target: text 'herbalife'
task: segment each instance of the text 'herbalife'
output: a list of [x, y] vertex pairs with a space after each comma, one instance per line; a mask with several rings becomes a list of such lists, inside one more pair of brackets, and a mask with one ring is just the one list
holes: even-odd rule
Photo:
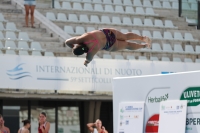
[[154, 96], [156, 97], [148, 97], [148, 103], [158, 103], [162, 101], [166, 101], [168, 98], [168, 93], [162, 96], [158, 97]]

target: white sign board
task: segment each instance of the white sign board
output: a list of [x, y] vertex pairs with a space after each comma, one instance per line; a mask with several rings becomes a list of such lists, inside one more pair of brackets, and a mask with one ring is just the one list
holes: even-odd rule
[[118, 123], [118, 133], [131, 133], [135, 132], [138, 133], [143, 133], [143, 129], [144, 115], [144, 102], [123, 102], [119, 104], [119, 108]]
[[112, 81], [113, 77], [119, 77], [138, 76], [154, 74], [183, 72], [184, 71], [199, 70], [200, 66], [200, 63], [189, 63], [171, 62], [149, 61], [123, 60], [95, 59], [86, 67], [82, 64], [84, 63], [84, 58], [75, 58], [61, 57], [57, 58], [53, 57], [22, 56], [6, 55], [0, 55], [0, 82], [1, 80], [0, 88], [23, 89], [38, 89], [61, 90], [66, 90], [89, 91], [112, 91]]
[[185, 72], [181, 73], [167, 74], [163, 75], [163, 74], [143, 76], [134, 77], [130, 77], [122, 78], [124, 77], [114, 78], [113, 85], [113, 108], [114, 114], [113, 118], [114, 126], [114, 132], [117, 133], [118, 115], [119, 103], [126, 101], [130, 101], [134, 102], [145, 101], [144, 120], [144, 133], [158, 133], [159, 123], [159, 112], [160, 102], [170, 100], [188, 100], [187, 107], [187, 112], [186, 129], [186, 133], [197, 133], [200, 129], [200, 90], [200, 71], [196, 71], [194, 72]]
[[161, 133], [185, 133], [186, 121], [187, 105], [187, 101], [185, 100], [179, 101], [181, 100], [170, 100], [168, 101], [164, 101], [160, 103], [160, 111], [159, 124], [159, 128], [158, 132]]

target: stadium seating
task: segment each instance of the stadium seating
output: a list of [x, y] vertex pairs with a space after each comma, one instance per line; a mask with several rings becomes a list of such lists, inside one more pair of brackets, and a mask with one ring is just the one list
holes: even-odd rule
[[194, 54], [195, 53], [193, 47], [190, 45], [185, 45], [185, 53], [190, 54]]
[[25, 50], [27, 51], [30, 50], [28, 43], [24, 41], [19, 41], [18, 44], [18, 50], [22, 51]]
[[180, 58], [176, 57], [174, 57], [173, 60], [173, 62], [182, 62]]
[[6, 50], [6, 54], [9, 55], [16, 55], [16, 52], [13, 50]]
[[103, 58], [106, 59], [112, 59], [111, 55], [107, 54], [103, 54]]
[[163, 44], [163, 52], [170, 53], [172, 53], [173, 52], [172, 48], [170, 44]]
[[184, 58], [184, 62], [187, 62], [192, 63], [193, 62], [191, 58]]
[[34, 40], [31, 40], [26, 32], [19, 32], [18, 39], [19, 41], [23, 41], [32, 42]]
[[13, 31], [18, 32], [21, 31], [17, 29], [15, 23], [11, 22], [7, 22], [6, 25], [6, 30], [9, 31]]
[[174, 52], [179, 53], [183, 54], [182, 53], [184, 52], [182, 46], [179, 44], [174, 44]]
[[127, 55], [127, 60], [135, 60], [135, 57], [131, 55]]
[[200, 46], [196, 46], [195, 49], [196, 54], [200, 54]]
[[163, 57], [162, 56], [161, 61], [169, 61], [171, 60], [167, 57]]
[[46, 52], [45, 51], [44, 56], [53, 57], [54, 57], [54, 56], [53, 52]]
[[16, 42], [12, 41], [9, 40], [5, 42], [5, 49], [11, 49], [16, 50], [17, 48], [15, 43]]
[[162, 52], [162, 48], [161, 50], [160, 44], [156, 43], [153, 43], [152, 46], [152, 51], [155, 52]]
[[0, 15], [0, 22], [7, 22], [9, 21], [5, 19], [3, 14], [1, 12]]
[[159, 61], [158, 57], [150, 57], [150, 60], [153, 61]]
[[30, 49], [33, 51], [44, 51], [44, 49], [42, 49], [40, 43], [38, 42], [32, 42], [31, 45]]
[[41, 52], [39, 51], [32, 51], [32, 56], [42, 56]]
[[138, 60], [147, 60], [146, 56], [140, 56], [139, 55]]
[[[58, 25], [67, 33], [72, 36], [78, 36], [85, 33], [105, 27], [111, 27], [117, 29], [123, 33], [132, 32], [136, 34], [150, 37], [152, 40], [152, 45], [151, 49], [142, 49], [136, 50], [137, 56], [130, 55], [125, 57], [119, 54], [112, 54], [114, 55], [99, 53], [100, 57], [112, 59], [131, 59], [159, 61], [178, 61], [189, 62], [187, 58], [179, 57], [176, 54], [185, 55], [189, 55], [194, 58], [189, 58], [195, 62], [196, 62], [196, 55], [200, 54], [200, 47], [198, 43], [198, 36], [189, 30], [187, 30], [186, 25], [183, 29], [183, 20], [176, 20], [171, 17], [160, 15], [159, 16], [160, 11], [177, 11], [178, 7], [178, 1], [174, 0], [154, 0], [156, 1], [145, 0], [141, 1], [131, 0], [62, 0], [54, 1], [55, 10], [46, 8], [46, 10], [38, 8], [38, 11], [51, 21]], [[29, 31], [25, 32], [23, 28], [18, 29], [18, 24], [6, 20], [2, 12], [0, 14], [0, 49], [4, 51], [1, 53], [13, 53], [12, 51], [7, 52], [4, 50], [10, 47], [9, 51], [13, 49], [15, 54], [24, 55], [54, 56], [54, 53], [49, 52], [42, 48], [42, 46], [49, 47], [42, 41], [36, 41], [30, 37], [37, 36]], [[184, 10], [191, 10], [196, 11], [197, 7], [193, 0], [188, 0], [189, 4], [185, 2], [182, 6]], [[154, 55], [152, 56], [146, 56], [139, 53], [149, 53]], [[178, 57], [170, 57], [174, 54]], [[124, 50], [123, 52], [129, 53], [129, 51]], [[180, 28], [178, 23], [182, 23]]]
[[121, 55], [117, 55], [116, 53], [115, 58], [116, 59], [124, 60], [123, 59], [125, 58]]
[[200, 63], [200, 59], [197, 59], [196, 58], [195, 63]]
[[24, 56], [29, 56], [29, 55], [28, 51], [20, 50], [19, 51], [19, 55]]
[[1, 50], [5, 49], [1, 41], [0, 42], [0, 50]]

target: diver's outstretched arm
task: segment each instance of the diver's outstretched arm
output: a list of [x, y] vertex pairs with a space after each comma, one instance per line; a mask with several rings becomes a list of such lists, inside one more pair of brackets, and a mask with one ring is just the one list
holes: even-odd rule
[[86, 60], [85, 60], [84, 64], [87, 68], [87, 65], [91, 62], [93, 58], [96, 53], [90, 52], [88, 52], [86, 56]]

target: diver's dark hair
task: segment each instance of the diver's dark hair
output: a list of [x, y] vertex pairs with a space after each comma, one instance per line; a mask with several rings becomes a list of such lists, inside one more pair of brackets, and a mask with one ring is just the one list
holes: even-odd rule
[[26, 119], [28, 120], [24, 120], [22, 121], [24, 126], [27, 124], [30, 124], [30, 120]]
[[73, 51], [72, 51], [74, 55], [81, 55], [88, 52], [88, 50], [89, 50], [87, 46], [83, 45], [77, 45], [74, 49], [73, 47]]

